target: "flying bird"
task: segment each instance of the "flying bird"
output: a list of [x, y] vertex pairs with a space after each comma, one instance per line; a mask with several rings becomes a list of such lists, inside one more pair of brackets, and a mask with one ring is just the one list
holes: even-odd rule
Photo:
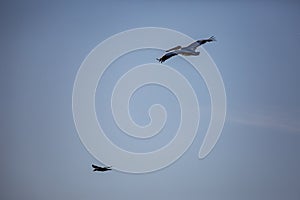
[[169, 53], [167, 53], [160, 58], [156, 58], [158, 61], [162, 63], [163, 62], [170, 58], [179, 54], [185, 56], [196, 56], [200, 54], [201, 53], [196, 51], [196, 50], [199, 46], [204, 44], [208, 42], [216, 41], [215, 37], [213, 36], [209, 37], [211, 38], [200, 40], [198, 40], [185, 47], [177, 46], [168, 50], [165, 51]]
[[112, 170], [111, 167], [112, 166], [107, 166], [103, 167], [97, 166], [92, 164], [93, 169], [94, 167], [93, 171], [101, 171], [102, 172]]

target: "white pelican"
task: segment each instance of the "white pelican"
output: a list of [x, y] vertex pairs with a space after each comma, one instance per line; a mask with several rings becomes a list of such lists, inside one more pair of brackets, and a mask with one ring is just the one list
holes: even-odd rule
[[93, 169], [94, 167], [93, 171], [102, 171], [100, 172], [112, 170], [111, 167], [112, 166], [107, 166], [103, 167], [97, 166], [92, 164]]
[[196, 56], [200, 54], [200, 52], [196, 52], [196, 48], [203, 44], [207, 43], [208, 42], [216, 41], [215, 37], [213, 36], [209, 37], [211, 38], [200, 40], [195, 41], [197, 42], [192, 43], [186, 47], [177, 46], [168, 50], [165, 51], [170, 53], [167, 53], [160, 58], [155, 58], [161, 63], [174, 56], [180, 54], [186, 56]]

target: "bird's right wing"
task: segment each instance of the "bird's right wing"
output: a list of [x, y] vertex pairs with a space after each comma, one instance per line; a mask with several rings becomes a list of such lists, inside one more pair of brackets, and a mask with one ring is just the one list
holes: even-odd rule
[[169, 53], [168, 53], [163, 56], [159, 59], [157, 59], [160, 63], [161, 61], [161, 63], [174, 56], [178, 54], [177, 53], [171, 52]]
[[92, 163], [92, 167], [95, 168], [100, 168], [100, 167], [93, 164]]

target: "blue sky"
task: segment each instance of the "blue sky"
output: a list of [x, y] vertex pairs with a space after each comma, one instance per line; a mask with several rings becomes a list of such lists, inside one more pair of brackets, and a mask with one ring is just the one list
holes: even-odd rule
[[[1, 164], [0, 199], [7, 199], [121, 199], [283, 199], [299, 199], [300, 177], [300, 114], [299, 73], [300, 5], [297, 1], [179, 1], [75, 1], [50, 2], [24, 1], [0, 1], [1, 80], [1, 135], [0, 146]], [[186, 34], [195, 39], [199, 39], [215, 35], [218, 42], [204, 46], [217, 65], [223, 78], [227, 96], [227, 118], [220, 140], [206, 159], [200, 161], [197, 156], [207, 121], [204, 116], [204, 124], [194, 142], [189, 149], [177, 162], [162, 170], [148, 174], [134, 175], [114, 171], [103, 174], [96, 174], [91, 171], [91, 163], [102, 165], [89, 154], [81, 142], [76, 131], [72, 114], [72, 90], [76, 74], [83, 60], [96, 45], [112, 35], [128, 29], [149, 26], [170, 28]], [[146, 108], [149, 102], [143, 103], [156, 88], [161, 98], [152, 95], [152, 102], [160, 101], [167, 102], [174, 97], [158, 88], [150, 87], [135, 94], [132, 104], [133, 109], [137, 109], [132, 116], [141, 124], [148, 120], [137, 110]], [[191, 68], [181, 69], [191, 80], [192, 85], [203, 89], [202, 93], [197, 93], [204, 111], [209, 102], [201, 77], [194, 77]], [[167, 62], [176, 69], [176, 63], [185, 63], [179, 56]], [[170, 130], [176, 129], [176, 111], [174, 111], [173, 123], [166, 124]], [[103, 97], [100, 86], [95, 97], [100, 101]], [[115, 141], [121, 145], [129, 145], [122, 139], [116, 137]], [[159, 141], [147, 146], [145, 150], [161, 145]], [[101, 116], [102, 104], [98, 104], [96, 109]], [[111, 66], [111, 72], [118, 71], [115, 66]], [[175, 104], [168, 105], [173, 117], [172, 109]], [[142, 145], [138, 145], [137, 149], [144, 150]], [[153, 56], [158, 52], [148, 52]], [[133, 63], [126, 63], [127, 68]], [[136, 62], [144, 62], [139, 58]], [[135, 56], [129, 55], [128, 59]], [[140, 55], [144, 52], [136, 52]]]

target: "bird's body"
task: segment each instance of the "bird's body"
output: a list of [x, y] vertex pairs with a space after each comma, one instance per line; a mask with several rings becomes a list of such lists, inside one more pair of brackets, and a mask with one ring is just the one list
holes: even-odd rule
[[212, 36], [213, 37], [211, 37], [207, 39], [202, 40], [198, 40], [195, 42], [191, 44], [186, 47], [177, 46], [168, 50], [165, 51], [169, 53], [167, 53], [160, 58], [159, 59], [157, 58], [158, 61], [162, 63], [163, 62], [172, 57], [176, 55], [191, 56], [196, 56], [200, 54], [201, 53], [196, 51], [196, 50], [199, 46], [208, 42], [215, 41], [217, 40]]
[[92, 164], [93, 169], [94, 167], [93, 171], [101, 171], [102, 172], [112, 170], [110, 165], [108, 168], [107, 166], [103, 167], [97, 166]]

